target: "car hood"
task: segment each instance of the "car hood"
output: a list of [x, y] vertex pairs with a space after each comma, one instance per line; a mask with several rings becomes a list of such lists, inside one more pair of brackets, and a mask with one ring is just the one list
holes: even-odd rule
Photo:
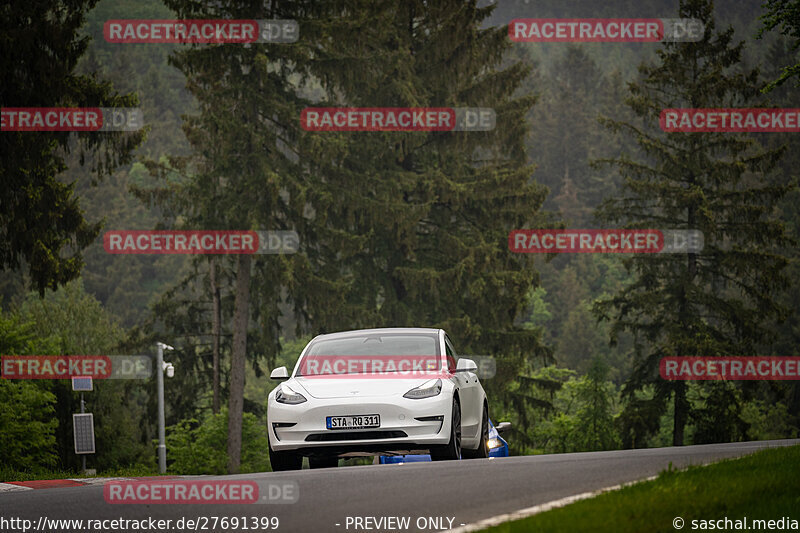
[[312, 396], [317, 399], [338, 398], [390, 397], [401, 395], [429, 380], [424, 378], [402, 379], [380, 378], [381, 379], [350, 377], [346, 378], [338, 377], [334, 378], [318, 377], [298, 377], [293, 380]]

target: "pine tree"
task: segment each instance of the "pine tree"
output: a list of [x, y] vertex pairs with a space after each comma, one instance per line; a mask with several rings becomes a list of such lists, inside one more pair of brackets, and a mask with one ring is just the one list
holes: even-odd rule
[[640, 66], [640, 81], [631, 84], [628, 104], [640, 120], [636, 122], [608, 121], [611, 130], [634, 138], [643, 153], [636, 159], [621, 157], [610, 161], [620, 172], [624, 180], [622, 195], [606, 200], [597, 213], [601, 220], [630, 227], [666, 229], [698, 229], [704, 234], [705, 246], [701, 252], [631, 257], [625, 264], [635, 275], [633, 283], [615, 296], [596, 303], [597, 315], [613, 322], [612, 338], [625, 329], [635, 334], [639, 348], [632, 374], [624, 388], [627, 404], [621, 420], [626, 421], [625, 446], [642, 445], [670, 399], [674, 402], [673, 445], [682, 445], [690, 411], [686, 382], [661, 380], [657, 372], [660, 358], [666, 356], [755, 355], [758, 344], [767, 334], [766, 321], [784, 313], [774, 294], [787, 284], [781, 269], [787, 264], [779, 249], [788, 242], [783, 224], [771, 218], [777, 203], [789, 189], [769, 177], [781, 154], [781, 150], [764, 150], [753, 136], [729, 133], [662, 133], [657, 126], [662, 108], [748, 107], [758, 103], [759, 88], [758, 71], [742, 71], [740, 65], [743, 43], [733, 44], [733, 28], [715, 33], [712, 3], [705, 0], [685, 0], [680, 3], [679, 16], [704, 20], [706, 33], [700, 42], [664, 44], [655, 64]]
[[[536, 360], [551, 354], [542, 344], [539, 330], [523, 330], [515, 324], [526, 306], [528, 289], [538, 281], [530, 259], [509, 253], [506, 242], [509, 230], [546, 223], [538, 212], [547, 191], [532, 180], [532, 167], [527, 164], [524, 142], [527, 132], [525, 117], [535, 98], [515, 95], [529, 74], [529, 68], [518, 61], [503, 62], [509, 46], [506, 27], [483, 29], [482, 24], [494, 8], [456, 1], [430, 2], [415, 1], [399, 3], [352, 2], [331, 16], [346, 17], [357, 40], [329, 35], [331, 44], [320, 51], [314, 70], [330, 97], [319, 106], [402, 107], [492, 107], [497, 115], [496, 129], [488, 132], [351, 132], [314, 134], [324, 148], [311, 161], [322, 177], [328, 203], [319, 207], [327, 218], [327, 228], [358, 237], [360, 249], [341, 258], [342, 273], [357, 280], [346, 293], [347, 306], [354, 305], [353, 326], [433, 326], [446, 328], [462, 353], [506, 354], [508, 377], [525, 367], [525, 359]], [[490, 389], [503, 380], [488, 383]]]
[[[185, 130], [197, 157], [190, 161], [173, 160], [167, 172], [178, 169], [187, 176], [178, 196], [186, 223], [234, 228], [295, 229], [301, 237], [301, 254], [254, 258], [248, 316], [259, 325], [247, 335], [247, 351], [273, 357], [278, 351], [281, 313], [290, 307], [300, 331], [321, 332], [365, 326], [442, 326], [450, 331], [462, 352], [507, 354], [506, 382], [532, 359], [549, 356], [539, 333], [514, 326], [536, 277], [529, 258], [513, 255], [507, 249], [508, 231], [534, 223], [546, 190], [530, 182], [531, 169], [525, 162], [523, 141], [526, 131], [524, 117], [534, 99], [511, 97], [528, 72], [520, 63], [499, 69], [508, 44], [504, 29], [481, 30], [479, 25], [492, 9], [459, 3], [375, 4], [371, 2], [321, 3], [285, 2], [266, 9], [249, 1], [214, 9], [178, 0], [169, 3], [182, 18], [282, 18], [299, 20], [302, 35], [296, 45], [190, 47], [172, 60], [187, 76], [189, 88], [198, 99], [201, 115], [188, 119]], [[484, 133], [313, 133], [300, 130], [300, 110], [311, 105], [494, 107], [498, 117], [496, 130]], [[236, 329], [231, 354], [229, 469], [235, 471], [244, 346]], [[234, 305], [241, 329], [244, 306]], [[245, 274], [240, 265], [233, 269], [237, 278]]]
[[542, 76], [543, 86], [548, 89], [531, 114], [532, 132], [527, 144], [530, 157], [537, 164], [536, 176], [538, 181], [550, 188], [551, 193], [544, 207], [556, 207], [571, 227], [590, 227], [592, 212], [604, 197], [614, 193], [618, 184], [613, 173], [602, 173], [589, 167], [589, 160], [600, 157], [612, 157], [618, 154], [617, 148], [597, 120], [600, 115], [607, 115], [616, 110], [617, 100], [622, 93], [618, 73], [604, 74], [585, 49], [577, 45], [566, 45], [564, 52], [552, 67], [552, 71]]
[[[429, 326], [446, 328], [461, 354], [491, 354], [497, 357], [497, 376], [484, 382], [494, 409], [512, 409], [523, 416], [538, 405], [531, 393], [530, 375], [538, 362], [552, 360], [552, 350], [543, 344], [541, 328], [525, 329], [519, 323], [526, 308], [528, 291], [539, 283], [531, 258], [508, 253], [507, 236], [510, 229], [546, 226], [549, 222], [539, 211], [548, 190], [532, 180], [533, 168], [527, 163], [524, 143], [528, 130], [525, 118], [535, 97], [515, 95], [531, 74], [528, 66], [505, 55], [510, 46], [505, 27], [482, 29], [482, 23], [495, 9], [457, 1], [429, 2], [416, 1], [400, 3], [353, 2], [332, 10], [329, 16], [349, 20], [348, 32], [359, 37], [353, 41], [331, 33], [312, 66], [329, 97], [318, 106], [397, 107], [492, 107], [497, 115], [496, 129], [488, 132], [351, 132], [314, 134], [320, 148], [310, 160], [323, 181], [314, 194], [324, 201], [314, 203], [330, 231], [356, 237], [358, 249], [342, 251], [339, 261], [344, 278], [353, 281], [344, 295], [344, 312], [353, 327]], [[525, 440], [525, 432], [514, 436]]]
[[[46, 288], [54, 289], [79, 276], [83, 263], [82, 251], [99, 235], [101, 224], [88, 222], [75, 191], [75, 183], [62, 181], [58, 175], [67, 169], [66, 154], [76, 150], [80, 166], [87, 162], [96, 180], [108, 175], [117, 168], [130, 162], [132, 152], [143, 139], [146, 132], [25, 132], [3, 131], [0, 139], [0, 270], [25, 269], [29, 274], [33, 285], [42, 296]], [[0, 56], [0, 71], [3, 81], [0, 91], [0, 107], [135, 107], [138, 101], [135, 94], [119, 94], [110, 83], [92, 74], [77, 75], [76, 65], [86, 50], [90, 38], [79, 35], [87, 13], [98, 2], [94, 0], [48, 2], [43, 5], [18, 0], [4, 3], [0, 11], [7, 22], [0, 31], [3, 52]]]
[[[786, 151], [779, 164], [779, 175], [785, 183], [793, 185], [793, 190], [783, 198], [779, 206], [780, 218], [785, 221], [793, 241], [784, 252], [791, 259], [787, 268], [787, 278], [792, 281], [791, 286], [781, 294], [781, 301], [790, 311], [790, 315], [784, 322], [776, 324], [777, 334], [769, 339], [770, 355], [781, 355], [794, 354], [800, 342], [800, 308], [797, 304], [800, 298], [800, 249], [796, 244], [800, 239], [800, 190], [796, 187], [800, 179], [800, 140], [792, 133], [780, 133], [767, 136], [767, 146], [778, 148], [785, 146]], [[784, 381], [780, 382], [762, 382], [757, 384], [760, 399], [768, 406], [783, 402], [788, 406], [789, 416], [787, 423], [796, 428], [800, 427], [800, 381]], [[782, 66], [794, 60], [796, 52], [786, 39], [781, 39], [771, 45], [765, 61], [769, 69], [764, 74], [767, 79], [778, 78]], [[795, 108], [798, 89], [795, 84], [786, 83], [769, 91], [767, 96], [771, 107]]]
[[618, 437], [614, 427], [613, 409], [616, 392], [612, 383], [608, 381], [609, 367], [600, 357], [594, 357], [587, 373], [578, 384], [576, 396], [580, 403], [576, 416], [576, 437], [581, 451], [593, 451], [614, 449], [618, 448]]
[[[763, 26], [756, 35], [761, 39], [765, 33], [780, 28], [780, 34], [792, 38], [793, 42], [790, 48], [792, 52], [796, 52], [800, 46], [800, 0], [766, 0], [762, 6], [765, 12], [761, 17]], [[794, 57], [789, 65], [785, 63], [782, 71], [779, 76], [769, 83], [764, 89], [767, 93], [790, 80], [800, 76], [800, 64]]]
[[[337, 285], [333, 268], [319, 277], [314, 271], [313, 251], [316, 229], [303, 215], [311, 207], [305, 191], [312, 187], [300, 141], [299, 112], [309, 104], [296, 84], [308, 68], [309, 49], [316, 47], [312, 31], [304, 24], [305, 41], [296, 45], [273, 44], [193, 46], [177, 51], [170, 60], [187, 78], [187, 87], [198, 100], [200, 114], [188, 117], [183, 127], [194, 152], [190, 158], [173, 157], [165, 164], [150, 164], [150, 168], [165, 178], [174, 172], [182, 176], [175, 188], [150, 192], [155, 196], [164, 195], [174, 201], [184, 227], [199, 229], [272, 230], [297, 230], [304, 248], [313, 252], [306, 254], [227, 258], [219, 259], [222, 275], [213, 282], [227, 281], [233, 302], [228, 301], [227, 314], [233, 316], [228, 397], [229, 404], [228, 471], [237, 472], [240, 464], [244, 377], [247, 353], [256, 369], [259, 357], [272, 362], [280, 349], [280, 317], [288, 309], [302, 316], [309, 298], [319, 298], [323, 303], [313, 308], [321, 313], [338, 301], [334, 298], [325, 299]], [[262, 2], [238, 1], [219, 6], [202, 5], [192, 1], [177, 0], [165, 2], [181, 19], [282, 19], [309, 20], [314, 13], [305, 2], [286, 2], [265, 6]], [[199, 343], [196, 326], [203, 332], [211, 332], [213, 306], [204, 304], [213, 297], [203, 298], [204, 313], [190, 312], [202, 304], [188, 295], [185, 308], [171, 310], [184, 313], [182, 330], [195, 330], [190, 342]], [[197, 270], [184, 280], [184, 287], [206, 286]], [[188, 347], [189, 357], [196, 356], [196, 345]]]

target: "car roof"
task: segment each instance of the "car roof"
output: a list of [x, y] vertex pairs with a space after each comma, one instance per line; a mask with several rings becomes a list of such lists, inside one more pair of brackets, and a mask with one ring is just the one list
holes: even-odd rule
[[375, 328], [371, 329], [365, 329], [344, 331], [318, 335], [312, 340], [325, 340], [363, 335], [382, 334], [419, 334], [438, 335], [440, 329], [432, 328]]

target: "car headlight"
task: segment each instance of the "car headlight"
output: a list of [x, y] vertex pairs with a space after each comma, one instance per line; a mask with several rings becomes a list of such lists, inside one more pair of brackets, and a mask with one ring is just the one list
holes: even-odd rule
[[295, 391], [285, 383], [280, 385], [276, 393], [275, 400], [279, 403], [294, 405], [308, 401], [303, 395]]
[[440, 394], [442, 387], [442, 383], [441, 379], [432, 379], [413, 389], [404, 394], [404, 397], [412, 399], [419, 399], [437, 396]]
[[489, 449], [493, 449], [498, 448], [503, 446], [502, 442], [499, 439], [495, 438], [491, 438], [487, 440], [487, 445]]

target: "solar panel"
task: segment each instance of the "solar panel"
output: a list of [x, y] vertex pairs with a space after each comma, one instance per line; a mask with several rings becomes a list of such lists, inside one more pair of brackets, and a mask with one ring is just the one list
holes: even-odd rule
[[72, 391], [93, 391], [93, 384], [92, 377], [72, 377]]
[[95, 440], [93, 422], [93, 413], [85, 413], [83, 414], [73, 414], [74, 438], [75, 454], [86, 454], [95, 453]]

